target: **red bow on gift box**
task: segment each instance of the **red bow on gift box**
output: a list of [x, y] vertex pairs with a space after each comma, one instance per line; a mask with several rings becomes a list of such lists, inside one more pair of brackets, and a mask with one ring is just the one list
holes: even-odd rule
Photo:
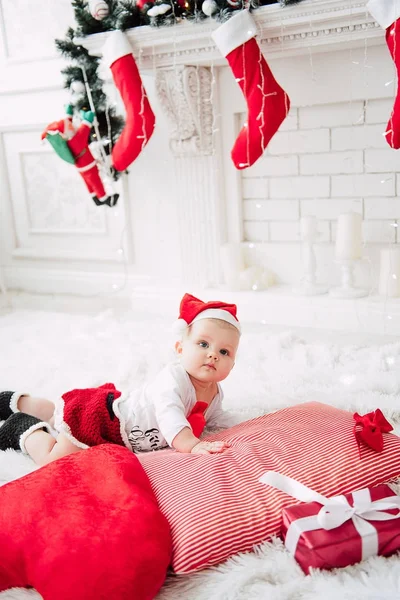
[[380, 452], [383, 450], [383, 434], [392, 431], [393, 429], [392, 425], [387, 421], [380, 409], [376, 409], [375, 411], [360, 416], [356, 411], [353, 416], [356, 422], [353, 430], [360, 450], [360, 440], [375, 451]]

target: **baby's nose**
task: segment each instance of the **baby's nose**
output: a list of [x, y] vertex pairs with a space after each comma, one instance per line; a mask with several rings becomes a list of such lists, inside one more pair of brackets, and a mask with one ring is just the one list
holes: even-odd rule
[[214, 351], [210, 350], [209, 351], [208, 355], [210, 358], [214, 358], [212, 359], [217, 360], [218, 358], [217, 354]]

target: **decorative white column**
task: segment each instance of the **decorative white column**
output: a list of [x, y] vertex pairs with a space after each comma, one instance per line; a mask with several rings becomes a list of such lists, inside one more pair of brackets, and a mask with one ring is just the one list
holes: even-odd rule
[[164, 110], [171, 124], [170, 147], [174, 157], [177, 186], [177, 201], [181, 255], [182, 275], [184, 282], [207, 286], [215, 285], [220, 279], [220, 269], [219, 252], [221, 240], [220, 231], [220, 215], [218, 187], [218, 160], [213, 135], [214, 114], [212, 81], [213, 77], [210, 67], [181, 66], [174, 69], [157, 70], [156, 79], [156, 90]]

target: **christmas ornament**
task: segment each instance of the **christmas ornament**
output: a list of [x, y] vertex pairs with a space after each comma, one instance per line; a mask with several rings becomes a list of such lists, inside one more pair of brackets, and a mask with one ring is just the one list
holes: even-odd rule
[[71, 82], [70, 89], [71, 93], [75, 94], [76, 95], [84, 95], [86, 90], [84, 83], [78, 80], [76, 80]]
[[154, 17], [165, 14], [166, 13], [171, 10], [171, 5], [163, 3], [155, 5], [147, 11], [147, 15], [151, 16], [149, 17]]
[[97, 20], [101, 21], [109, 15], [109, 7], [107, 3], [103, 0], [89, 0], [88, 6], [90, 14]]
[[90, 194], [96, 205], [103, 205], [114, 206], [119, 198], [118, 194], [108, 196], [104, 188], [99, 172], [96, 161], [90, 151], [88, 144], [90, 130], [95, 116], [92, 111], [81, 111], [82, 122], [78, 128], [74, 126], [72, 118], [73, 114], [73, 107], [69, 104], [66, 108], [66, 115], [64, 119], [49, 124], [41, 136], [42, 140], [47, 139], [57, 154], [65, 161], [76, 166], [83, 179]]
[[218, 6], [215, 0], [204, 0], [204, 1], [202, 5], [202, 10], [205, 15], [210, 17], [211, 16], [218, 10]]
[[[146, 1], [148, 0], [136, 0], [135, 5], [137, 7], [141, 10], [144, 8], [145, 4], [149, 3]], [[151, 4], [154, 2], [150, 1]]]
[[254, 164], [263, 153], [271, 139], [287, 115], [290, 105], [288, 96], [275, 80], [271, 71], [265, 60], [255, 39], [256, 31], [255, 23], [248, 10], [241, 10], [211, 34], [221, 53], [226, 57], [234, 75], [241, 88], [246, 100], [248, 108], [248, 116], [247, 121], [242, 128], [231, 152], [232, 159], [237, 169], [244, 169]]
[[153, 133], [155, 124], [155, 117], [149, 102], [134, 59], [129, 41], [125, 34], [118, 29], [109, 33], [103, 51], [103, 62], [110, 67], [115, 84], [122, 98], [126, 112], [126, 121], [125, 126], [112, 151], [112, 166], [118, 171], [124, 171], [137, 157], [146, 145]]
[[395, 102], [387, 126], [385, 133], [387, 142], [393, 149], [400, 149], [400, 93], [399, 86], [400, 64], [400, 57], [398, 51], [400, 44], [400, 4], [397, 4], [397, 0], [370, 0], [367, 4], [367, 8], [374, 18], [386, 32], [386, 41], [388, 48], [396, 67], [397, 75], [397, 88]]

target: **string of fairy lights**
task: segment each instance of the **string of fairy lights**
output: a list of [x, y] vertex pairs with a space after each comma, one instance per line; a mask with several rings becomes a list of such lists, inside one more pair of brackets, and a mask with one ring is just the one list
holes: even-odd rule
[[[373, 67], [369, 63], [369, 52], [367, 35], [365, 30], [363, 61], [361, 66], [359, 61], [354, 60], [352, 45], [350, 43], [349, 59], [351, 65], [362, 68], [364, 80], [364, 88], [367, 89], [367, 81], [369, 76], [373, 77]], [[349, 103], [349, 112], [353, 127], [361, 125], [364, 131], [364, 140], [367, 140], [367, 113], [369, 105], [369, 99], [368, 95], [363, 101], [362, 113], [357, 121], [353, 119], [353, 109], [354, 101], [351, 88]], [[365, 251], [363, 259], [369, 266], [370, 289], [368, 290], [367, 297], [372, 298], [376, 290], [375, 285], [374, 261], [368, 256], [367, 249], [369, 245], [368, 236], [364, 234], [363, 247]], [[396, 244], [398, 224], [395, 218], [387, 220], [381, 218], [381, 234], [374, 239], [385, 241], [386, 237], [385, 232], [388, 226], [396, 231], [390, 237], [391, 247], [398, 248]], [[383, 311], [382, 315], [384, 334], [388, 327], [388, 322], [392, 321], [394, 317], [391, 310], [391, 297], [387, 291], [383, 298]], [[118, 256], [124, 261], [125, 280], [123, 285], [112, 283], [112, 291], [120, 291], [126, 284], [128, 267], [124, 247], [123, 239], [126, 233], [125, 228], [121, 235], [121, 244], [117, 251]], [[312, 37], [307, 36], [310, 79], [311, 84], [316, 85], [318, 81], [314, 62]], [[219, 131], [218, 121], [223, 117], [213, 110], [212, 123], [212, 154], [216, 155], [216, 136]], [[210, 97], [206, 100], [214, 105], [216, 79], [214, 61], [211, 65], [211, 86]], [[174, 56], [172, 68], [176, 75], [179, 68], [176, 61], [176, 36], [173, 32], [173, 40]], [[373, 172], [374, 166], [368, 163], [363, 150], [363, 159], [364, 163], [363, 174]], [[363, 327], [362, 318], [359, 312], [359, 304], [356, 299], [354, 302], [355, 312], [361, 328]], [[398, 276], [393, 265], [388, 272], [387, 279], [397, 280]], [[383, 186], [394, 178], [394, 174], [388, 175], [383, 174], [380, 182]], [[251, 251], [259, 246], [257, 242], [249, 241], [246, 245]], [[263, 112], [261, 109], [260, 128], [261, 139], [263, 145]], [[396, 77], [384, 83], [385, 89], [395, 85]], [[282, 57], [284, 57], [285, 50], [284, 43], [284, 34], [281, 38]], [[351, 174], [353, 181], [353, 189], [357, 189], [355, 181], [356, 174], [353, 170]], [[153, 71], [156, 71], [155, 53], [153, 47]], [[250, 289], [257, 292], [260, 288], [255, 282]], [[175, 171], [176, 186], [179, 186], [178, 172]], [[256, 202], [256, 209], [262, 209], [262, 203]], [[199, 225], [202, 227], [206, 225], [202, 216]], [[270, 238], [266, 234], [266, 240], [261, 240], [261, 246]], [[198, 115], [200, 120], [200, 104], [197, 105]], [[143, 49], [139, 54], [139, 69]], [[114, 215], [118, 217], [118, 210], [114, 208]], [[198, 8], [195, 4], [194, 13], [198, 13]], [[383, 92], [381, 97], [387, 97], [387, 92]], [[313, 34], [312, 26], [310, 22], [310, 33]], [[345, 156], [344, 161], [353, 160]], [[314, 202], [318, 203], [318, 198], [314, 197]], [[186, 214], [182, 213], [182, 218], [187, 218]], [[329, 240], [333, 241], [333, 231]], [[382, 132], [383, 137], [389, 132]], [[187, 251], [183, 244], [182, 251]], [[108, 121], [108, 131], [110, 131], [110, 125]], [[218, 170], [216, 161], [214, 168]], [[266, 323], [265, 318], [260, 323]], [[177, 15], [173, 11], [174, 19]], [[356, 31], [353, 27], [350, 31]], [[263, 91], [263, 97], [267, 96]]]

